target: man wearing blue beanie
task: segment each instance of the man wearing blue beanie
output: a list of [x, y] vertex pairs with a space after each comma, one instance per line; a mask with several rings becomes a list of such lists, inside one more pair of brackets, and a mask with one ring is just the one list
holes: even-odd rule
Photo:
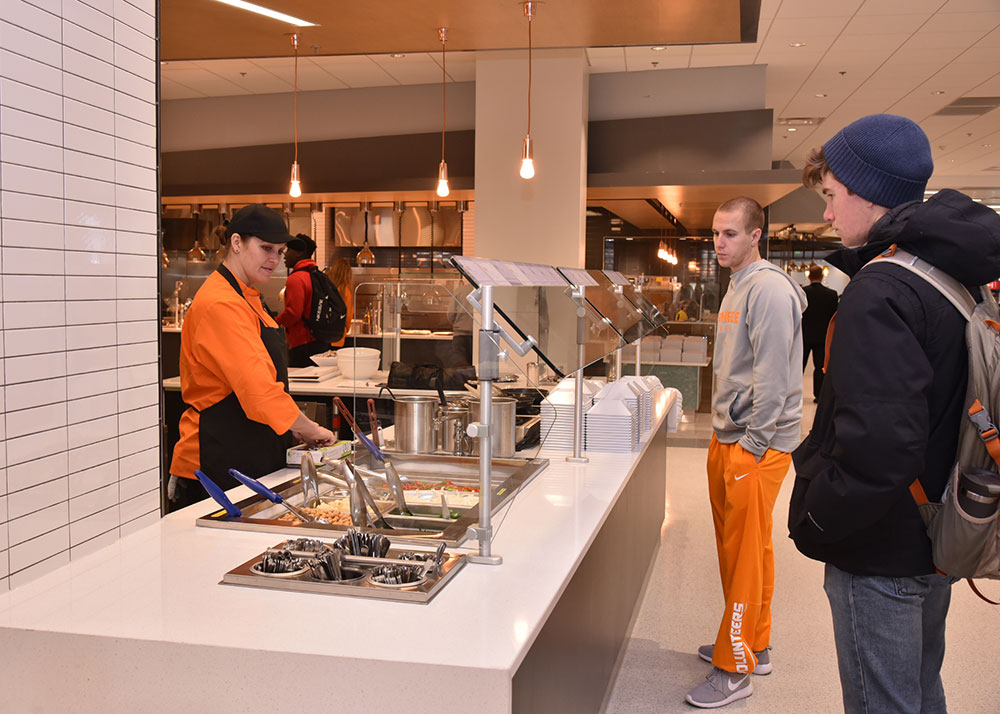
[[845, 712], [946, 712], [940, 671], [945, 649], [945, 624], [953, 579], [936, 573], [926, 527], [908, 488], [917, 480], [932, 503], [940, 501], [954, 463], [967, 383], [966, 320], [924, 277], [890, 261], [873, 259], [897, 249], [917, 257], [966, 286], [979, 286], [1000, 276], [1000, 215], [956, 191], [945, 189], [922, 201], [934, 166], [928, 139], [918, 125], [905, 117], [881, 114], [863, 117], [843, 128], [810, 156], [803, 173], [804, 185], [819, 188], [827, 203], [824, 219], [831, 222], [845, 246], [827, 260], [851, 276], [828, 334], [826, 372], [811, 433], [792, 454], [796, 475], [789, 511], [789, 533], [802, 554], [826, 563], [824, 588], [830, 601]]

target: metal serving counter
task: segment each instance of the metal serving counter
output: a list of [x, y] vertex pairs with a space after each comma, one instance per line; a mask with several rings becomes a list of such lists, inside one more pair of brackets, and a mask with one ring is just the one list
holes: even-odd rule
[[[344, 524], [292, 521], [279, 519], [286, 511], [262, 496], [255, 494], [236, 503], [243, 515], [238, 517], [229, 516], [224, 509], [217, 509], [197, 519], [197, 525], [218, 528], [260, 531], [298, 536], [337, 537], [350, 527]], [[478, 524], [478, 499], [475, 505], [460, 509], [452, 508], [457, 517], [447, 519], [417, 512], [410, 516], [390, 511], [384, 516], [392, 529], [366, 528], [368, 532], [379, 533], [400, 542], [443, 542], [450, 547], [461, 545], [468, 537], [468, 529]], [[478, 457], [404, 454], [386, 451], [402, 478], [409, 481], [440, 481], [445, 479], [459, 485], [479, 489]], [[497, 513], [527, 484], [548, 466], [548, 459], [494, 458], [493, 463], [493, 487], [492, 512]], [[302, 478], [296, 475], [273, 488], [286, 502], [299, 507], [305, 505]], [[333, 485], [321, 482], [322, 489], [319, 495], [324, 498], [335, 491]]]

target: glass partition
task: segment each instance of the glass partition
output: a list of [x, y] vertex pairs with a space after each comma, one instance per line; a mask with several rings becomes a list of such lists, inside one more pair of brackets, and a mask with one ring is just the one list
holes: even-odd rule
[[642, 331], [642, 334], [650, 334], [654, 328], [665, 327], [668, 320], [666, 316], [626, 278], [622, 274], [615, 271], [603, 270], [601, 272], [612, 284], [622, 286], [624, 295], [643, 316], [646, 320], [650, 329]]
[[[625, 297], [623, 287], [617, 287], [601, 270], [586, 270], [585, 272], [595, 284], [592, 288], [585, 291], [585, 298], [596, 310], [609, 319], [626, 344], [630, 343], [650, 332], [650, 326], [643, 324], [646, 319], [636, 306]], [[573, 272], [565, 271], [566, 276], [572, 281]], [[561, 267], [559, 272], [565, 272]]]
[[[536, 340], [535, 352], [561, 378], [599, 360], [619, 347], [622, 342], [621, 335], [604, 316], [584, 296], [580, 296], [567, 278], [549, 266], [503, 261], [490, 261], [463, 256], [454, 258], [456, 265], [474, 287], [479, 288], [483, 284], [492, 284], [494, 305], [497, 311], [522, 339], [532, 337]], [[598, 286], [592, 285], [589, 289], [597, 292]]]

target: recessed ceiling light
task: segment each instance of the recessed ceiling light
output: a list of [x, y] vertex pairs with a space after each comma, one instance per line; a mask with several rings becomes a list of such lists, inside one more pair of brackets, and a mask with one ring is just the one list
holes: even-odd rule
[[931, 92], [932, 95], [943, 95], [945, 92], [942, 90], [936, 90]]
[[824, 117], [779, 117], [776, 122], [782, 126], [816, 126], [823, 122]]
[[392, 58], [396, 58], [396, 59], [400, 58], [404, 58], [406, 55], [402, 53], [391, 53], [389, 56]]
[[789, 132], [793, 132], [797, 131], [797, 128], [795, 127], [787, 127], [787, 131]]
[[315, 26], [315, 24], [289, 15], [242, 0], [216, 0], [231, 6], [259, 14], [284, 22], [301, 27], [310, 26]]
[[993, 145], [989, 143], [985, 143], [981, 145], [984, 148], [989, 148]]
[[816, 93], [814, 96], [818, 98], [826, 98], [828, 95], [825, 93]]
[[794, 48], [798, 48], [806, 46], [806, 42], [791, 42], [790, 41], [789, 46]]
[[653, 51], [663, 51], [667, 49], [667, 46], [662, 45], [658, 45], [656, 46], [652, 46], [650, 49]]

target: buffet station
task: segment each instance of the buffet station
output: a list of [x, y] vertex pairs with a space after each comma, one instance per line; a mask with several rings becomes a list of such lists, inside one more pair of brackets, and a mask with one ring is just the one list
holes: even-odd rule
[[[355, 438], [337, 448], [289, 450], [289, 467], [258, 479], [230, 471], [243, 485], [225, 492], [198, 473], [213, 500], [192, 505], [0, 597], [0, 682], [14, 711], [118, 712], [247, 711], [294, 712], [317, 707], [348, 712], [598, 712], [607, 698], [659, 538], [665, 511], [666, 431], [679, 417], [680, 395], [649, 377], [622, 377], [621, 347], [663, 330], [662, 316], [644, 308], [617, 274], [460, 257], [455, 263], [468, 284], [454, 295], [478, 331], [477, 395], [473, 398], [430, 397], [427, 419], [401, 395], [394, 425], [382, 430], [374, 413], [365, 424], [340, 403]], [[539, 446], [515, 451], [512, 397], [494, 393], [509, 353], [536, 356], [558, 379], [539, 401]], [[617, 379], [599, 382], [583, 378], [583, 367], [617, 353]], [[36, 691], [10, 685], [36, 671], [48, 671], [59, 686]], [[520, 376], [529, 385], [539, 376], [537, 367]]]

